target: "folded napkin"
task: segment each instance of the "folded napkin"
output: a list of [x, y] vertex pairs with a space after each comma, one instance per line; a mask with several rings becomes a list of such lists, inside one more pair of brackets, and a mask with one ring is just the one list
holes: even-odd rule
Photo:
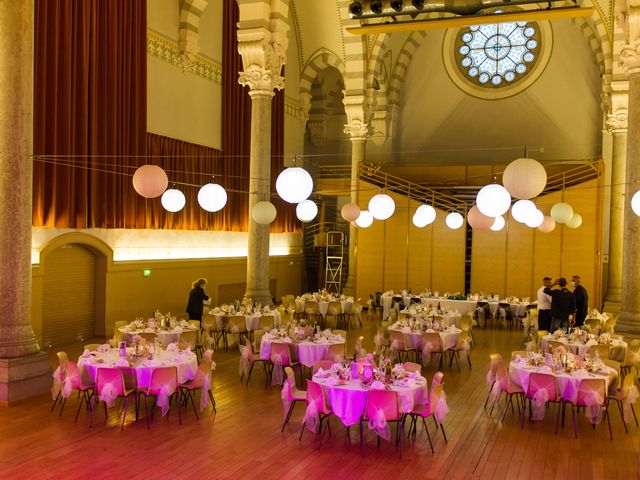
[[128, 367], [129, 365], [128, 359], [120, 357], [116, 360], [115, 365], [115, 366], [120, 367]]
[[383, 390], [385, 389], [385, 385], [380, 381], [376, 381], [372, 383], [371, 388], [371, 389], [376, 390]]

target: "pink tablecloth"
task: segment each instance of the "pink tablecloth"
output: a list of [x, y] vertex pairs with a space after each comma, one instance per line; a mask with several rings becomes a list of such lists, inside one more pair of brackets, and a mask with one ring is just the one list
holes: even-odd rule
[[[314, 381], [321, 385], [326, 396], [328, 404], [332, 409], [334, 414], [340, 418], [346, 427], [359, 423], [360, 419], [364, 412], [368, 394], [368, 390], [363, 389], [359, 380], [351, 380], [345, 385], [330, 385], [327, 378], [314, 377]], [[402, 413], [408, 413], [417, 405], [421, 405], [426, 404], [428, 399], [427, 384], [426, 379], [419, 377], [414, 385], [410, 387], [396, 386], [389, 387], [398, 393], [398, 398], [399, 408]]]
[[[563, 372], [553, 374], [556, 380], [559, 395], [566, 400], [575, 401], [576, 399], [580, 380], [587, 378], [599, 378], [605, 380], [605, 385], [610, 393], [614, 393], [617, 386], [618, 376], [616, 370], [605, 366], [606, 374], [590, 374], [583, 370], [569, 373]], [[528, 387], [531, 373], [535, 372], [550, 373], [549, 367], [538, 367], [528, 366], [525, 361], [520, 362], [512, 361], [509, 368], [511, 380], [514, 384], [518, 385], [526, 391]]]
[[[175, 352], [168, 352], [162, 351], [158, 357], [151, 361], [147, 360], [143, 361], [141, 365], [135, 367], [138, 386], [143, 388], [149, 386], [151, 374], [154, 368], [169, 366], [177, 366], [178, 382], [183, 383], [194, 378], [198, 366], [196, 355], [192, 352], [182, 352], [176, 356]], [[100, 367], [115, 367], [118, 356], [117, 351], [113, 350], [102, 357], [103, 363], [96, 363], [100, 359], [96, 357], [79, 357], [78, 364], [82, 375], [90, 375], [94, 382], [97, 377], [97, 372]]]
[[[330, 345], [337, 344], [344, 344], [345, 340], [322, 343], [316, 343], [307, 340], [293, 343], [294, 349], [294, 355], [301, 364], [307, 367], [311, 368], [316, 361], [327, 359], [328, 350]], [[272, 337], [268, 333], [262, 337], [260, 349], [260, 358], [267, 360], [270, 358], [271, 350], [271, 342], [282, 343], [281, 339]]]

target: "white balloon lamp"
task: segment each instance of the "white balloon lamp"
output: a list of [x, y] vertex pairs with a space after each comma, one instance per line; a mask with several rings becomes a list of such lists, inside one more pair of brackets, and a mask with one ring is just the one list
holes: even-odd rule
[[309, 222], [313, 220], [316, 216], [318, 212], [318, 208], [316, 204], [312, 201], [307, 199], [299, 203], [296, 207], [296, 215], [298, 219], [302, 222]]
[[551, 217], [558, 223], [567, 223], [572, 217], [574, 212], [572, 207], [568, 203], [560, 202], [553, 205], [550, 212]]
[[381, 220], [385, 220], [391, 217], [395, 210], [395, 202], [389, 195], [385, 194], [377, 194], [371, 198], [368, 204], [368, 210], [374, 219]]
[[498, 231], [502, 230], [505, 226], [505, 221], [504, 217], [500, 216], [499, 216], [495, 218], [494, 222], [490, 228], [490, 230], [494, 231]]
[[633, 195], [633, 196], [631, 200], [631, 207], [633, 211], [636, 215], [640, 216], [640, 190]]
[[540, 226], [544, 220], [544, 214], [540, 210], [536, 209], [533, 211], [528, 212], [528, 217], [525, 223], [528, 227], [532, 228], [536, 228]]
[[162, 194], [161, 201], [163, 208], [168, 211], [174, 213], [178, 212], [184, 208], [186, 201], [185, 195], [179, 190], [171, 188], [173, 189], [168, 189]]
[[356, 225], [361, 228], [367, 228], [371, 226], [373, 222], [374, 218], [370, 212], [366, 210], [361, 210], [360, 214], [356, 220], [355, 221]]
[[537, 196], [544, 190], [547, 180], [547, 174], [545, 168], [536, 160], [529, 158], [520, 158], [513, 161], [508, 165], [503, 173], [502, 182], [504, 186], [514, 198], [523, 199], [529, 199]]
[[511, 214], [514, 220], [520, 223], [525, 223], [528, 217], [529, 212], [533, 212], [536, 208], [536, 205], [532, 201], [528, 200], [517, 200], [511, 208]]
[[[420, 228], [421, 228], [434, 222], [436, 217], [436, 210], [430, 205], [420, 205], [416, 210], [414, 217], [414, 224]], [[417, 220], [421, 225], [416, 224]]]
[[505, 214], [511, 205], [511, 197], [509, 193], [502, 185], [496, 184], [490, 184], [483, 187], [478, 193], [476, 199], [476, 203], [480, 212], [484, 215], [490, 217], [496, 217]]
[[279, 196], [288, 203], [299, 203], [305, 200], [311, 195], [313, 188], [313, 180], [311, 176], [307, 171], [300, 167], [289, 167], [279, 174], [276, 181], [276, 190]]
[[200, 206], [205, 210], [209, 212], [216, 212], [224, 208], [227, 202], [227, 194], [225, 189], [221, 185], [213, 183], [207, 183], [200, 188], [197, 199]]
[[574, 229], [576, 229], [580, 227], [582, 223], [582, 217], [579, 213], [574, 213], [571, 219], [567, 222], [566, 223], [567, 227]]
[[447, 216], [445, 220], [446, 225], [451, 229], [454, 230], [459, 228], [463, 225], [464, 221], [463, 217], [460, 213], [456, 212], [452, 212], [447, 215]]
[[261, 201], [254, 204], [251, 210], [251, 215], [254, 221], [259, 224], [263, 225], [267, 225], [271, 223], [275, 220], [277, 214], [275, 206], [271, 203], [267, 201]]

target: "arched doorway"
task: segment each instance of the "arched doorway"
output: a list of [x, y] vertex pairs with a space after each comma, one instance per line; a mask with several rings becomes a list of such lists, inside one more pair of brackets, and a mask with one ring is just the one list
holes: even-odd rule
[[97, 265], [96, 254], [93, 250], [80, 244], [72, 243], [61, 246], [47, 254], [43, 283], [43, 328], [42, 332], [44, 345], [51, 346], [67, 344], [85, 340], [95, 336], [95, 331], [97, 306], [96, 295], [96, 277]]

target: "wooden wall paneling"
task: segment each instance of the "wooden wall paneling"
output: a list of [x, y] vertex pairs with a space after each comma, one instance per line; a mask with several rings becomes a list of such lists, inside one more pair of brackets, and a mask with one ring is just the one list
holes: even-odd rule
[[499, 294], [502, 296], [509, 294], [505, 291], [505, 278], [506, 258], [504, 254], [506, 248], [507, 236], [507, 226], [500, 231], [496, 232], [489, 230], [487, 231], [473, 230], [471, 269], [471, 291], [474, 293], [484, 292], [486, 294]]
[[448, 292], [462, 292], [464, 288], [465, 260], [465, 246], [466, 230], [464, 225], [456, 230], [451, 230], [446, 226], [445, 219], [448, 212], [439, 211], [433, 226], [434, 237], [433, 237], [432, 260], [432, 289], [441, 293]]
[[525, 297], [530, 296], [533, 289], [532, 276], [533, 234], [532, 229], [523, 224], [516, 222], [513, 218], [509, 218], [506, 225], [507, 230], [507, 241], [505, 253], [506, 259], [506, 295], [512, 296]]

